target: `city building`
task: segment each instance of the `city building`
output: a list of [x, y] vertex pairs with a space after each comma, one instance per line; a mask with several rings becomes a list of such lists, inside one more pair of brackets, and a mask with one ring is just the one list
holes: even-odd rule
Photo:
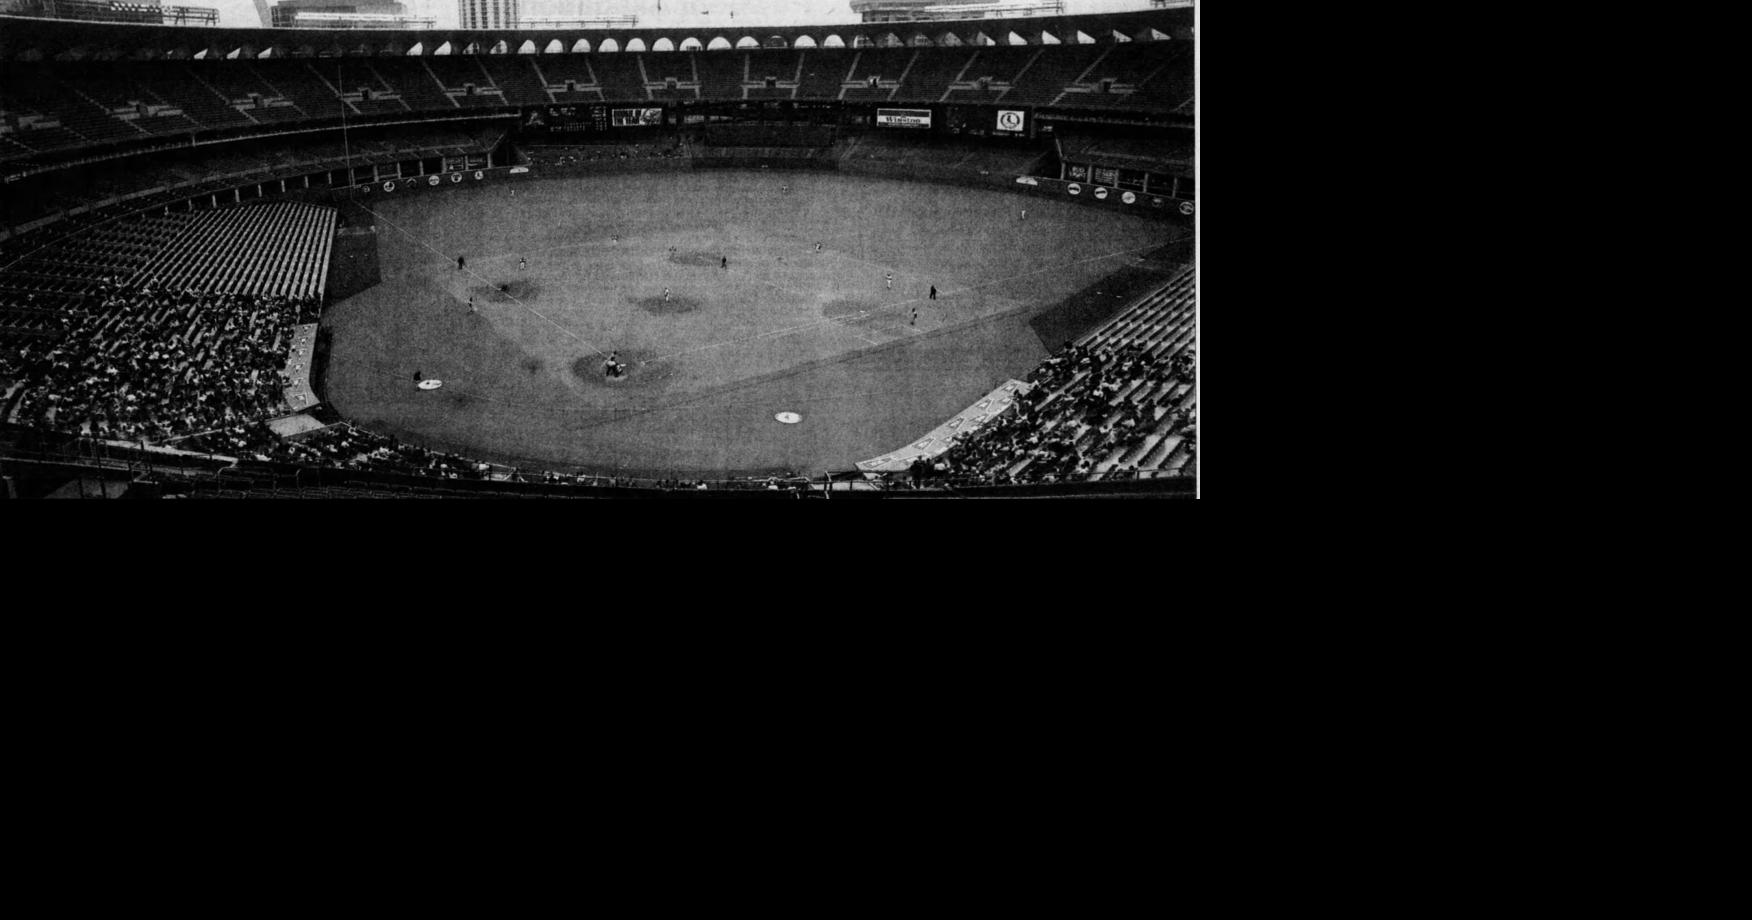
[[100, 22], [117, 22], [160, 25], [217, 25], [218, 10], [206, 7], [164, 6], [157, 0], [130, 0], [124, 3], [113, 0], [0, 0], [0, 14], [41, 18]]
[[863, 22], [898, 22], [1000, 18], [1011, 18], [1021, 16], [1058, 16], [1064, 13], [1062, 0], [989, 0], [985, 2], [959, 2], [955, 0], [851, 0], [851, 11], [860, 14]]
[[519, 0], [458, 0], [459, 12], [459, 26], [464, 29], [517, 28], [519, 20]]
[[280, 28], [430, 28], [435, 20], [429, 17], [415, 17], [407, 14], [404, 4], [395, 0], [281, 0], [270, 5], [268, 0], [255, 0], [255, 5], [265, 27]]

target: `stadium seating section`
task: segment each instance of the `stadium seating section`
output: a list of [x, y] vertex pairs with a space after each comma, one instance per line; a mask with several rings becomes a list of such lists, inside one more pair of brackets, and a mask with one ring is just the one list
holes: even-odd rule
[[1068, 481], [1188, 473], [1195, 471], [1196, 421], [1194, 298], [1195, 274], [1189, 267], [1158, 291], [1146, 297], [1097, 330], [1048, 359], [1030, 375], [1031, 389], [1019, 397], [1017, 410], [963, 438], [918, 474], [994, 484]]
[[0, 77], [0, 162], [94, 145], [304, 122], [331, 123], [346, 118], [377, 119], [566, 102], [782, 99], [893, 103], [961, 102], [1118, 108], [1167, 113], [1191, 111], [1193, 70], [1190, 48], [1178, 43], [1144, 42], [1130, 44], [633, 53], [178, 61], [27, 64], [9, 61]]

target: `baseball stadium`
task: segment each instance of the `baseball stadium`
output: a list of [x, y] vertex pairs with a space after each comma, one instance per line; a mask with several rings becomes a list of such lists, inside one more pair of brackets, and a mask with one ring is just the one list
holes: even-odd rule
[[644, 498], [711, 499], [1191, 498], [1197, 496], [1196, 8], [1178, 0], [1060, 2], [579, 0], [256, 0], [215, 9], [89, 0], [0, 0], [0, 473], [7, 498]]

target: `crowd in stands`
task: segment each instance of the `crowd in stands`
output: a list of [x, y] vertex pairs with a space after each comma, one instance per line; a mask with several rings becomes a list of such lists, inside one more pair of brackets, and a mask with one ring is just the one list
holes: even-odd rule
[[283, 406], [285, 352], [295, 323], [314, 321], [318, 304], [311, 299], [223, 294], [193, 289], [163, 289], [106, 279], [82, 298], [82, 305], [60, 312], [61, 336], [30, 339], [0, 355], [0, 377], [22, 381], [23, 388], [12, 421], [31, 427], [108, 439], [157, 441], [236, 425], [270, 414]]
[[448, 479], [482, 480], [489, 477], [491, 465], [452, 454], [434, 451], [402, 443], [396, 438], [371, 432], [345, 424], [328, 426], [308, 435], [269, 442], [255, 459], [307, 465], [417, 475]]
[[686, 151], [679, 140], [652, 144], [613, 144], [550, 146], [532, 146], [524, 148], [531, 166], [568, 166], [588, 162], [624, 160], [677, 158], [686, 156]]
[[[1015, 410], [958, 439], [951, 448], [934, 458], [918, 460], [908, 474], [915, 484], [935, 478], [992, 484], [1069, 482], [1090, 479], [1104, 459], [1134, 455], [1152, 434], [1176, 435], [1191, 443], [1196, 437], [1196, 411], [1187, 396], [1196, 371], [1194, 350], [1186, 348], [1166, 361], [1154, 360], [1143, 345], [1125, 345], [1111, 349], [1072, 344], [1043, 362], [1030, 375], [1031, 388], [1017, 392]], [[1114, 477], [1138, 473], [1141, 464], [1113, 465], [1101, 472]]]

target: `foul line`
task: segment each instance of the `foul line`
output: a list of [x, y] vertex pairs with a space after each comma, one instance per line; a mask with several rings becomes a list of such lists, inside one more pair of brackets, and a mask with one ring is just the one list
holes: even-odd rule
[[[527, 305], [514, 295], [506, 291], [502, 292], [524, 310], [538, 317], [586, 346], [599, 356], [607, 354], [567, 328]], [[401, 233], [409, 239], [448, 261], [449, 257], [439, 250], [414, 235], [409, 231], [370, 208], [362, 205], [370, 213]], [[492, 287], [492, 282], [471, 269], [465, 268], [466, 273]]]
[[[929, 300], [928, 295], [885, 304], [873, 309], [773, 330], [742, 338], [722, 341], [659, 356], [640, 362], [643, 365], [726, 346], [744, 344], [768, 338], [782, 337], [826, 325], [838, 325], [849, 328], [843, 321], [851, 316], [861, 317], [890, 311], [894, 308]], [[1150, 245], [1115, 251], [1106, 254], [1050, 265], [1033, 271], [1009, 275], [957, 289], [940, 291], [940, 294], [957, 295], [1031, 276], [1089, 262], [1160, 248], [1160, 242]], [[864, 261], [850, 256], [855, 261]]]

